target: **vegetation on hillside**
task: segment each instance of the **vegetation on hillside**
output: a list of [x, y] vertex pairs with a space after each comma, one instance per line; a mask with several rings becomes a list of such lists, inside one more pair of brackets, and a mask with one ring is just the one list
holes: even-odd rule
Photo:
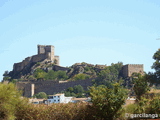
[[111, 83], [118, 82], [121, 80], [122, 80], [121, 73], [121, 69], [123, 65], [123, 63], [121, 62], [119, 62], [115, 64], [112, 63], [111, 66], [106, 67], [105, 69], [99, 72], [97, 77], [94, 82], [94, 84], [99, 85], [105, 85], [109, 87], [110, 86], [111, 88]]
[[38, 79], [47, 80], [56, 80], [54, 81], [59, 80], [66, 80], [68, 78], [65, 71], [55, 71], [51, 70], [47, 72], [46, 73], [43, 69], [39, 69], [39, 68], [35, 70], [33, 74], [34, 78]]
[[[32, 65], [31, 70], [27, 70], [22, 72], [16, 73], [14, 73], [18, 75], [17, 76], [13, 75], [12, 76], [13, 72], [12, 70], [11, 72], [5, 71], [3, 81], [9, 80], [10, 81], [14, 82], [24, 80], [48, 80], [59, 81], [63, 80], [72, 81], [88, 79], [92, 78], [96, 78], [101, 75], [105, 71], [108, 76], [105, 77], [113, 77], [108, 80], [115, 79], [119, 79], [120, 75], [120, 70], [123, 65], [124, 64], [120, 62], [115, 64], [111, 64], [111, 66], [101, 65], [97, 65], [89, 64], [84, 62], [77, 64], [75, 64], [69, 67], [64, 68], [64, 70], [54, 70], [54, 66], [56, 65], [49, 63], [45, 63], [37, 62], [37, 63]], [[13, 78], [11, 77], [14, 76]]]

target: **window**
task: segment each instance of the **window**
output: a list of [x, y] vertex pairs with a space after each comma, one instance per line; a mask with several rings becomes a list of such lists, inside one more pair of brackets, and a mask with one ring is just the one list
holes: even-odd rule
[[48, 99], [53, 99], [53, 96], [49, 96]]

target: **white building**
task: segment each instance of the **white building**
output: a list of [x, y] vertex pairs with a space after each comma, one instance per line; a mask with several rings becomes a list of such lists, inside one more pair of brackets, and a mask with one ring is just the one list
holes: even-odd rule
[[71, 101], [72, 97], [65, 97], [64, 94], [56, 94], [54, 95], [49, 95], [47, 101], [50, 103], [67, 103]]
[[72, 98], [72, 102], [71, 100], [72, 103], [83, 102], [90, 102], [91, 100], [91, 98], [89, 97], [87, 98]]

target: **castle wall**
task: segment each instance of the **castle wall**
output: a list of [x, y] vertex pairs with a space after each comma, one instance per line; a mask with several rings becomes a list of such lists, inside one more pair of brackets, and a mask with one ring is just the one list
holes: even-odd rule
[[57, 65], [61, 64], [59, 63], [60, 59], [59, 61], [59, 56], [54, 56], [54, 61], [55, 59], [57, 63], [55, 64]]
[[24, 67], [24, 66], [28, 65], [32, 57], [27, 57], [26, 59], [21, 62], [17, 63], [14, 64], [13, 69], [16, 71], [21, 71]]
[[16, 85], [17, 88], [19, 88], [17, 89], [21, 91], [23, 96], [27, 97], [31, 97], [31, 93], [32, 95], [31, 90], [31, 83], [21, 83], [17, 82]]
[[15, 63], [13, 67], [14, 71], [18, 72], [22, 70], [28, 65], [28, 66], [32, 63], [34, 63], [42, 61], [45, 59], [46, 59], [46, 55], [44, 54], [38, 54], [40, 55], [35, 55], [31, 57], [27, 57], [26, 59], [19, 63]]
[[40, 55], [36, 55], [32, 56], [32, 58], [31, 62], [36, 62], [34, 63], [42, 61], [46, 59], [46, 55], [44, 54], [38, 54]]
[[44, 54], [45, 52], [45, 46], [43, 45], [39, 45], [37, 46], [38, 48], [38, 54]]
[[89, 80], [84, 80], [72, 81], [68, 82], [60, 83], [57, 81], [34, 81], [26, 83], [21, 82], [17, 83], [18, 90], [19, 89], [24, 91], [23, 96], [27, 97], [31, 97], [31, 95], [33, 91], [33, 89], [31, 89], [31, 85], [32, 87], [34, 83], [34, 93], [36, 94], [40, 92], [44, 92], [49, 95], [51, 95], [59, 92], [64, 91], [68, 88], [70, 87], [74, 87], [76, 85], [80, 85], [85, 89], [83, 90], [87, 90], [87, 87], [92, 85], [92, 79], [87, 79]]
[[123, 77], [128, 77], [128, 65], [124, 65], [122, 68], [122, 71]]
[[143, 64], [126, 64], [128, 65], [124, 65], [122, 68], [122, 72], [124, 77], [130, 77], [134, 72], [139, 73], [143, 73]]
[[66, 72], [70, 69], [68, 68], [56, 65], [54, 65], [52, 69], [55, 71], [60, 71], [58, 70], [65, 71], [66, 71]]
[[89, 80], [83, 80], [73, 81], [62, 83], [58, 83], [48, 84], [46, 83], [41, 86], [40, 86], [36, 84], [35, 85], [36, 89], [35, 90], [35, 94], [39, 93], [40, 92], [44, 92], [49, 95], [50, 95], [63, 91], [67, 90], [69, 87], [74, 87], [76, 85], [80, 85], [85, 89], [83, 90], [87, 90], [88, 85], [89, 86], [92, 86], [92, 79], [87, 79]]

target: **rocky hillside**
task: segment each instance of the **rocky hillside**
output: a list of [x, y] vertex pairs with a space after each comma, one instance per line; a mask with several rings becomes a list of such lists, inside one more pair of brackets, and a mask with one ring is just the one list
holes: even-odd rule
[[98, 77], [97, 76], [99, 72], [107, 67], [106, 65], [96, 65], [85, 63], [86, 62], [81, 63], [77, 63], [69, 67], [64, 67], [56, 65], [54, 63], [47, 61], [44, 60], [44, 61], [31, 64], [27, 66], [20, 71], [17, 71], [19, 72], [12, 70], [14, 71], [6, 72], [4, 75], [4, 80], [10, 80], [8, 81], [17, 80], [36, 80], [40, 79], [45, 80], [68, 80], [73, 81], [71, 80], [76, 80], [92, 78]]

